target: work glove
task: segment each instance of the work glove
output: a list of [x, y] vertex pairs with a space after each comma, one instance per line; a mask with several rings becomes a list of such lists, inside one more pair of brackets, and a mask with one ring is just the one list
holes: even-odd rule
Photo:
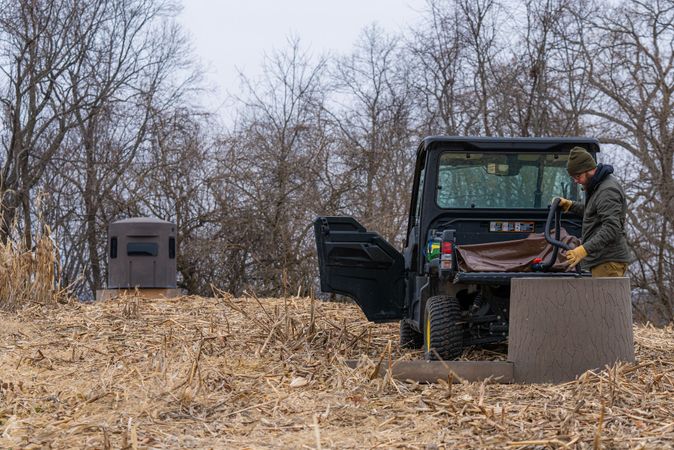
[[573, 268], [583, 259], [588, 255], [583, 245], [577, 247], [566, 252], [566, 257], [568, 262], [570, 263], [569, 268]]
[[560, 197], [554, 197], [559, 199], [559, 205], [563, 212], [568, 212], [568, 211], [572, 205], [573, 201]]

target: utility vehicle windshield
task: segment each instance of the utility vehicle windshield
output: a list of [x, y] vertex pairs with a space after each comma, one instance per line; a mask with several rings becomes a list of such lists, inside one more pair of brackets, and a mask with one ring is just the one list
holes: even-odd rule
[[554, 196], [560, 196], [574, 200], [578, 200], [578, 188], [566, 171], [567, 154], [535, 153], [472, 153], [446, 152], [441, 155], [438, 176], [436, 200], [440, 208], [546, 208]]

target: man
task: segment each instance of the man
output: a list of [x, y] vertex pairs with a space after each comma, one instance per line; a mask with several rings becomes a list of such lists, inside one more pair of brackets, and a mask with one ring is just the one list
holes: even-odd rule
[[565, 213], [569, 211], [583, 217], [582, 226], [582, 245], [566, 252], [566, 256], [572, 268], [582, 261], [584, 267], [590, 269], [593, 277], [621, 277], [625, 275], [629, 258], [629, 253], [625, 237], [626, 201], [622, 187], [612, 174], [614, 170], [612, 166], [601, 164], [597, 165], [591, 154], [581, 147], [575, 147], [571, 149], [567, 163], [567, 171], [576, 183], [582, 185], [585, 192], [585, 202], [575, 202], [560, 197], [560, 206]]

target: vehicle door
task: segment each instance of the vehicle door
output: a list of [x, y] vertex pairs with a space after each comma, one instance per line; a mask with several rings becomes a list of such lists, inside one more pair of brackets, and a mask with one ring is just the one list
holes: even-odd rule
[[377, 233], [368, 231], [352, 217], [318, 217], [314, 222], [315, 233], [322, 291], [349, 296], [358, 304], [368, 319], [373, 322], [384, 322], [400, 320], [404, 315], [405, 273], [403, 256]]

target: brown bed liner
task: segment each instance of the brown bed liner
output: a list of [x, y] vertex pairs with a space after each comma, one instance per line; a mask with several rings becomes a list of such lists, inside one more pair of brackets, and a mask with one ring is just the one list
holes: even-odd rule
[[[457, 246], [457, 259], [460, 272], [532, 272], [531, 265], [535, 258], [540, 258], [547, 263], [554, 249], [545, 239], [544, 235], [531, 233], [527, 238], [507, 241]], [[570, 272], [574, 270], [568, 268], [568, 264], [561, 248], [555, 263], [549, 271], [556, 272]], [[581, 244], [577, 237], [569, 235], [562, 227], [560, 241], [575, 247]]]

